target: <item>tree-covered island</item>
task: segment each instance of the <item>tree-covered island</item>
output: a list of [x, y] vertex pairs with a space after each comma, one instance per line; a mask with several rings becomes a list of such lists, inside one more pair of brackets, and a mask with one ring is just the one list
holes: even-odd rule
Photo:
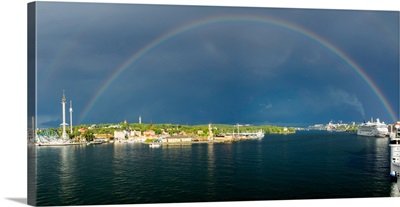
[[[234, 136], [240, 133], [250, 133], [261, 132], [264, 134], [284, 134], [295, 133], [295, 128], [266, 125], [262, 125], [258, 126], [254, 125], [239, 125], [217, 124], [192, 125], [178, 124], [172, 124], [168, 123], [164, 124], [145, 124], [121, 122], [117, 124], [113, 123], [97, 124], [84, 124], [73, 126], [72, 134], [70, 128], [67, 131], [69, 138], [77, 142], [83, 141], [92, 141], [97, 138], [110, 140], [114, 140], [123, 138], [127, 139], [136, 139], [140, 138], [146, 141], [153, 141], [156, 139], [167, 137], [189, 137], [193, 140], [198, 141], [205, 141], [210, 139], [210, 137], [223, 137]], [[62, 128], [50, 128], [50, 130], [56, 131], [58, 134], [62, 134]], [[39, 129], [38, 134], [44, 131]]]

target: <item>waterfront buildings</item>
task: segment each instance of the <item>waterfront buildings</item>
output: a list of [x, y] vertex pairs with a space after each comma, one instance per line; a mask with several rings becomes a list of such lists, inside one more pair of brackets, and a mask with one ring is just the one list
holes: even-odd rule
[[161, 142], [166, 143], [190, 143], [192, 140], [192, 138], [185, 136], [181, 136], [177, 135], [179, 136], [172, 136], [164, 138], [161, 139]]
[[125, 140], [127, 136], [127, 134], [125, 130], [123, 131], [114, 131], [114, 139], [117, 140]]

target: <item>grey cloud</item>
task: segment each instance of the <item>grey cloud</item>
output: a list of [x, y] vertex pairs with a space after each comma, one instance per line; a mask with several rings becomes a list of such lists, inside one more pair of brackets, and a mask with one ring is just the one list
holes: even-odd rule
[[[314, 120], [312, 116], [329, 121], [334, 113], [345, 112], [350, 118], [359, 116], [371, 111], [385, 115], [386, 111], [376, 99], [370, 101], [371, 90], [348, 63], [340, 58], [331, 50], [309, 36], [281, 26], [242, 21], [231, 21], [214, 23], [194, 28], [163, 41], [131, 65], [104, 90], [84, 121], [91, 122], [118, 120], [139, 115], [156, 120], [197, 122], [212, 121], [231, 122], [244, 120], [264, 122], [267, 117], [275, 122], [298, 122]], [[388, 27], [388, 31], [398, 30], [398, 20], [389, 22], [391, 15], [381, 15], [384, 25], [365, 22], [353, 26], [364, 17], [372, 21], [371, 14], [345, 12], [339, 12], [315, 10], [188, 7], [128, 5], [110, 5], [38, 3], [44, 7], [38, 11], [38, 57], [39, 73], [38, 82], [39, 114], [53, 114], [58, 117], [60, 105], [59, 100], [62, 89], [68, 90], [67, 97], [76, 103], [76, 118], [105, 82], [130, 57], [151, 42], [166, 33], [199, 20], [217, 16], [250, 16], [269, 17], [287, 22], [314, 33], [333, 44], [362, 68], [379, 88], [395, 88], [399, 84], [392, 76], [388, 77], [391, 72], [398, 72], [398, 51], [388, 49], [399, 46], [386, 38], [387, 34], [381, 34], [379, 28]], [[252, 103], [250, 97], [256, 97]], [[390, 53], [380, 51], [395, 51]], [[378, 66], [384, 71], [377, 70]]]
[[336, 105], [340, 107], [342, 105], [347, 105], [354, 108], [356, 110], [361, 114], [364, 119], [365, 117], [365, 111], [363, 105], [359, 100], [356, 95], [352, 94], [349, 93], [341, 89], [335, 88], [330, 88], [328, 89], [331, 99], [335, 105]]

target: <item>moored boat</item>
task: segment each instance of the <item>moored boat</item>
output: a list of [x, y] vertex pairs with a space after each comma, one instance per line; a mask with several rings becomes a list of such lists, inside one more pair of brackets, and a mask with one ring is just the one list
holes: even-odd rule
[[151, 148], [157, 148], [161, 147], [161, 144], [159, 143], [152, 143], [148, 146]]
[[398, 180], [400, 172], [400, 121], [399, 121], [389, 127], [390, 131], [389, 137], [390, 139], [390, 145], [389, 143], [390, 149], [390, 174], [393, 178], [397, 179], [397, 185], [400, 192], [400, 181]]
[[98, 141], [91, 141], [86, 144], [88, 145], [96, 145], [101, 144], [104, 142]]
[[378, 120], [377, 118], [376, 122], [370, 121], [363, 123], [359, 125], [357, 131], [357, 135], [363, 136], [376, 137], [384, 137], [388, 135], [389, 134], [388, 130], [388, 126], [383, 122], [380, 122], [379, 118]]

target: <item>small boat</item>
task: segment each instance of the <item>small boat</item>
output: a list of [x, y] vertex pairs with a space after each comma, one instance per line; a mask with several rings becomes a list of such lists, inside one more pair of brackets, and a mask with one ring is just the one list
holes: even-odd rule
[[148, 146], [151, 148], [157, 148], [161, 147], [161, 144], [159, 143], [153, 143]]
[[102, 142], [98, 141], [91, 141], [86, 144], [88, 145], [95, 145], [102, 144]]

